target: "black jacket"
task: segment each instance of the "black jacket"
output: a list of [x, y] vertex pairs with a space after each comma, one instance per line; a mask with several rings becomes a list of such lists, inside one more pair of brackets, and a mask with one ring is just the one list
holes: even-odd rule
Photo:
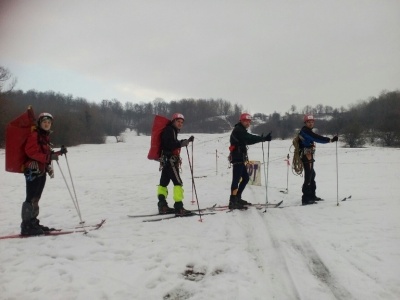
[[235, 125], [230, 137], [231, 151], [231, 163], [239, 162], [243, 162], [247, 160], [247, 145], [255, 144], [263, 141], [263, 137], [256, 135], [250, 134], [244, 126], [240, 122]]
[[162, 155], [169, 157], [173, 155], [179, 155], [181, 146], [181, 142], [177, 139], [179, 130], [172, 125], [172, 123], [171, 123], [166, 126], [161, 135], [161, 145]]

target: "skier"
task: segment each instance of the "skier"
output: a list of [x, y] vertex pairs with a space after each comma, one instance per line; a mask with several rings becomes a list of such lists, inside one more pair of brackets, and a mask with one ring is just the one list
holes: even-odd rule
[[304, 122], [305, 124], [302, 128], [299, 133], [299, 154], [301, 158], [303, 166], [304, 172], [304, 182], [302, 188], [302, 205], [307, 205], [316, 203], [316, 201], [321, 201], [322, 199], [316, 196], [316, 185], [315, 180], [316, 174], [314, 168], [314, 163], [315, 143], [324, 143], [334, 142], [338, 141], [338, 136], [334, 136], [332, 139], [317, 134], [313, 132], [315, 120], [312, 114], [308, 114], [304, 116]]
[[22, 210], [21, 215], [22, 219], [21, 228], [21, 235], [39, 235], [44, 234], [44, 232], [53, 230], [55, 229], [41, 225], [37, 218], [39, 214], [39, 203], [46, 181], [46, 174], [48, 173], [51, 178], [55, 175], [51, 165], [51, 160], [58, 160], [58, 156], [67, 153], [67, 149], [62, 145], [61, 150], [56, 152], [52, 151], [49, 136], [51, 132], [50, 130], [53, 121], [53, 117], [51, 114], [44, 112], [39, 115], [36, 129], [32, 131], [32, 132], [27, 139], [25, 147], [25, 152], [28, 158], [24, 165], [24, 173], [26, 181], [26, 198], [22, 205]]
[[[190, 211], [184, 209], [183, 205], [184, 191], [182, 186], [183, 184], [179, 174], [181, 162], [180, 151], [182, 147], [187, 147], [189, 143], [193, 141], [195, 137], [191, 136], [189, 139], [179, 140], [177, 138], [179, 132], [183, 126], [184, 122], [184, 116], [179, 113], [174, 113], [170, 122], [161, 133], [161, 168], [162, 168], [160, 181], [157, 192], [158, 200], [158, 209], [160, 214], [174, 213], [178, 216], [191, 215]], [[171, 179], [174, 185], [173, 190], [174, 208], [170, 208], [167, 203], [168, 189], [167, 187]]]
[[230, 148], [229, 146], [230, 154], [229, 159], [233, 167], [232, 175], [231, 192], [229, 203], [229, 209], [242, 209], [246, 207], [243, 205], [250, 205], [252, 204], [242, 199], [242, 194], [249, 180], [249, 176], [247, 170], [246, 165], [248, 161], [247, 150], [247, 145], [250, 145], [266, 141], [271, 141], [272, 137], [270, 132], [266, 137], [251, 134], [246, 131], [250, 127], [252, 118], [250, 114], [246, 113], [242, 113], [240, 117], [239, 123], [236, 124], [230, 136]]

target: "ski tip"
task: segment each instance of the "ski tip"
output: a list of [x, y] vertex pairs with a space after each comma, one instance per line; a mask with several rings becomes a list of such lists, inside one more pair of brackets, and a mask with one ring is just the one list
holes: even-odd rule
[[349, 196], [344, 198], [340, 201], [346, 201], [347, 199], [351, 199], [352, 196], [351, 195]]

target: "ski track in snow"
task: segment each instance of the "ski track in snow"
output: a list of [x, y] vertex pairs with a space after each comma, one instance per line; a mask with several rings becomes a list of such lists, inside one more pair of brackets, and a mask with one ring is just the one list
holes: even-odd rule
[[[272, 289], [275, 278], [279, 278], [279, 290], [272, 292], [273, 298], [284, 299], [313, 299], [317, 297], [321, 299], [359, 299], [346, 289], [346, 282], [339, 283], [335, 275], [331, 272], [309, 240], [302, 235], [298, 228], [301, 223], [290, 210], [293, 205], [289, 205], [285, 210], [278, 208], [270, 208], [266, 211], [252, 208], [244, 212], [243, 216], [238, 215], [237, 218], [241, 220], [241, 228], [247, 232], [248, 250], [250, 255], [253, 255], [259, 267], [263, 271], [266, 282], [270, 281]], [[373, 285], [375, 290], [386, 299], [396, 299], [396, 295], [382, 289], [373, 275], [364, 270], [362, 266], [351, 260], [347, 259], [347, 263], [353, 267], [358, 276], [364, 277], [368, 285]], [[258, 197], [251, 188], [251, 199]], [[305, 269], [309, 269], [309, 274], [304, 274]], [[325, 206], [324, 202], [319, 202], [319, 206]], [[282, 285], [286, 294], [282, 295]], [[333, 251], [331, 255], [339, 255]], [[309, 207], [303, 207], [299, 209], [306, 209]], [[271, 289], [267, 292], [271, 293]]]
[[[330, 270], [310, 241], [305, 239], [297, 227], [300, 222], [290, 211], [270, 208], [266, 214], [261, 210], [251, 209], [247, 211], [237, 213], [236, 218], [242, 228], [246, 233], [249, 255], [253, 257], [263, 275], [260, 281], [268, 287], [267, 292], [274, 299], [361, 299], [346, 288], [347, 283], [338, 281], [340, 274], [336, 274]], [[348, 260], [349, 265], [353, 268], [352, 273], [356, 272], [358, 277], [362, 277], [365, 283], [371, 286], [385, 299], [396, 299], [397, 296], [381, 288], [380, 284], [374, 277], [354, 262]], [[331, 252], [330, 260], [344, 260], [338, 253]]]
[[[294, 268], [295, 264], [304, 265], [299, 268], [302, 272], [293, 276], [295, 282], [298, 282], [297, 286], [306, 287], [298, 290], [302, 296], [301, 299], [314, 299], [315, 296], [311, 297], [308, 294], [310, 288], [317, 290], [326, 290], [321, 296], [324, 299], [364, 299], [372, 296], [365, 292], [357, 290], [356, 296], [354, 290], [349, 291], [348, 287], [348, 283], [340, 278], [344, 274], [332, 271], [333, 267], [332, 262], [339, 261], [346, 265], [346, 273], [350, 273], [372, 289], [378, 294], [380, 299], [398, 299], [396, 295], [382, 288], [381, 283], [377, 281], [374, 275], [370, 274], [360, 265], [353, 260], [346, 258], [339, 252], [329, 248], [325, 248], [324, 259], [312, 244], [311, 240], [306, 239], [299, 229], [301, 222], [292, 210], [285, 209], [278, 212], [270, 211], [268, 216], [264, 219], [268, 227], [267, 229], [279, 238], [279, 243], [285, 244], [284, 251], [286, 260], [291, 262], [288, 263], [290, 273]], [[316, 280], [312, 280], [301, 282], [305, 276], [304, 271], [307, 267]], [[318, 205], [322, 206], [326, 204], [320, 202]], [[284, 235], [280, 234], [280, 231], [284, 232]], [[370, 262], [364, 262], [368, 265]], [[308, 209], [307, 207], [301, 209]], [[312, 208], [317, 209], [317, 207]]]
[[[260, 279], [261, 283], [268, 286], [267, 291], [274, 299], [316, 299], [315, 296], [319, 299], [356, 299], [343, 287], [338, 285], [321, 259], [310, 243], [302, 238], [294, 229], [293, 225], [290, 220], [285, 216], [285, 212], [281, 211], [273, 212], [274, 209], [270, 209], [268, 215], [258, 210], [250, 209], [245, 212], [240, 212], [241, 216], [237, 215], [236, 217], [240, 223], [241, 227], [246, 233], [249, 254], [254, 257], [260, 270], [263, 274], [263, 279]], [[285, 232], [293, 232], [289, 235], [283, 236], [275, 231], [283, 229], [283, 226], [287, 227]], [[299, 278], [308, 276], [307, 282], [302, 282]], [[304, 274], [305, 269], [309, 270], [310, 274]]]
[[[266, 220], [267, 225], [270, 228], [278, 228], [283, 229], [286, 235], [279, 238], [285, 243], [286, 247], [285, 252], [288, 257], [293, 256], [290, 260], [290, 268], [294, 267], [293, 263], [295, 262], [301, 265], [305, 265], [307, 268], [301, 268], [304, 277], [304, 271], [308, 269], [310, 273], [313, 277], [308, 276], [305, 282], [299, 282], [297, 286], [306, 287], [306, 289], [301, 289], [302, 299], [311, 299], [307, 294], [310, 289], [323, 292], [324, 293], [317, 298], [332, 299], [356, 299], [346, 289], [344, 286], [340, 286], [336, 281], [334, 276], [320, 257], [309, 241], [305, 239], [296, 227], [295, 218], [286, 211], [283, 211], [278, 214], [271, 213], [270, 218]], [[302, 277], [300, 276], [294, 276], [299, 281]]]
[[263, 275], [259, 282], [263, 285], [267, 285], [267, 294], [271, 295], [272, 298], [281, 299], [285, 298], [290, 299], [301, 299], [284, 258], [281, 252], [282, 251], [280, 243], [266, 226], [265, 222], [263, 221], [264, 215], [263, 210], [257, 210], [250, 208], [247, 212], [242, 212], [247, 215], [237, 216], [240, 221], [241, 227], [246, 233], [249, 255], [253, 256], [259, 268]]

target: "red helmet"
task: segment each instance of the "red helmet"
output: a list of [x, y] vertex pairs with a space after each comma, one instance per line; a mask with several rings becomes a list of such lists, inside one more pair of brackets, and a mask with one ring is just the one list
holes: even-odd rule
[[314, 116], [310, 114], [306, 114], [305, 116], [304, 114], [304, 122], [306, 122], [310, 120], [311, 120], [315, 121]]
[[247, 113], [242, 113], [240, 116], [240, 121], [251, 121], [252, 119], [251, 115]]
[[53, 117], [50, 113], [44, 112], [40, 114], [39, 115], [37, 121], [38, 119], [38, 124], [39, 126], [41, 122], [46, 119], [51, 119], [49, 120], [53, 121]]
[[180, 113], [174, 113], [171, 119], [173, 121], [176, 119], [180, 119], [184, 120], [185, 119], [183, 115]]

